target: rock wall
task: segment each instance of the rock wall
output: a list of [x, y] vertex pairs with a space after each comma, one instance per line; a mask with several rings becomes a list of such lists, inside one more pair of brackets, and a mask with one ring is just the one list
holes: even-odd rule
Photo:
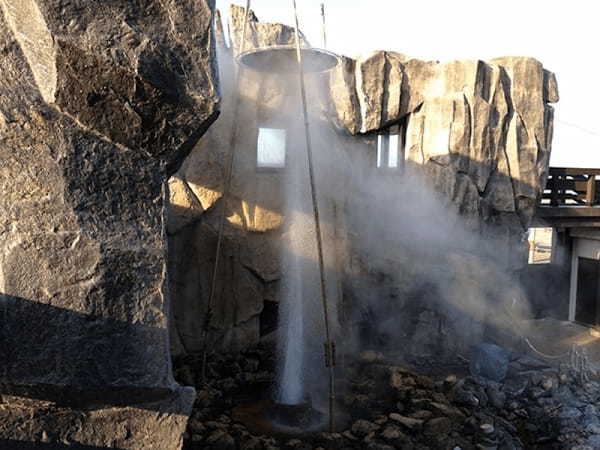
[[474, 60], [442, 63], [412, 59], [398, 53], [378, 51], [355, 60], [346, 57], [331, 75], [331, 96], [336, 124], [352, 134], [376, 132], [402, 120], [406, 121], [405, 157], [409, 164], [419, 166], [430, 178], [436, 189], [445, 195], [450, 206], [477, 228], [488, 222], [513, 228], [517, 218], [525, 231], [533, 217], [540, 193], [546, 182], [553, 131], [553, 104], [559, 100], [555, 75], [544, 68], [540, 62], [531, 57], [505, 57], [486, 62]]
[[[448, 355], [468, 352], [469, 345], [491, 336], [509, 341], [514, 325], [506, 310], [516, 303], [514, 316], [528, 314], [528, 301], [518, 282], [518, 273], [527, 263], [527, 249], [523, 237], [530, 224], [546, 182], [552, 139], [553, 103], [559, 100], [555, 76], [534, 59], [527, 57], [497, 58], [488, 63], [482, 61], [426, 62], [389, 52], [375, 52], [355, 60], [345, 58], [331, 75], [331, 94], [335, 124], [351, 134], [376, 133], [399, 124], [403, 148], [405, 174], [393, 184], [367, 177], [359, 183], [378, 187], [366, 191], [359, 185], [348, 198], [349, 224], [353, 236], [346, 276], [348, 286], [345, 292], [354, 309], [363, 309], [363, 315], [350, 312], [359, 328], [368, 328], [375, 344], [396, 346], [399, 338], [410, 354]], [[365, 216], [378, 218], [368, 224], [361, 218]], [[366, 225], [374, 231], [365, 233]], [[373, 199], [372, 192], [381, 193]]]
[[[387, 321], [386, 327], [406, 330], [405, 345], [416, 353], [426, 347], [445, 347], [456, 351], [481, 338], [485, 320], [496, 311], [487, 302], [520, 296], [511, 276], [527, 262], [522, 237], [530, 222], [546, 179], [552, 138], [553, 103], [559, 100], [555, 76], [532, 57], [508, 57], [489, 61], [458, 61], [445, 63], [423, 61], [392, 52], [377, 51], [357, 59], [341, 57], [339, 64], [323, 81], [323, 95], [310, 108], [326, 125], [316, 135], [318, 151], [329, 155], [324, 172], [336, 213], [330, 237], [335, 243], [334, 270], [342, 274], [346, 318], [358, 329], [362, 326], [355, 313], [371, 301], [380, 303], [376, 308], [366, 307], [375, 322]], [[241, 104], [236, 141], [237, 158], [231, 199], [227, 199], [226, 260], [220, 279], [224, 289], [213, 326], [213, 342], [227, 349], [240, 349], [260, 339], [260, 325], [277, 301], [280, 266], [279, 246], [286, 219], [281, 213], [281, 174], [257, 174], [255, 158], [258, 126], [278, 123], [277, 115], [293, 114], [285, 82], [271, 74], [246, 72], [239, 90]], [[206, 308], [210, 272], [214, 258], [216, 213], [223, 186], [223, 157], [228, 150], [233, 127], [232, 106], [236, 93], [232, 82], [232, 50], [223, 48], [220, 63], [226, 92], [232, 93], [221, 117], [171, 181], [170, 270], [174, 278], [176, 333], [182, 344], [175, 351], [196, 351], [202, 346], [200, 330]], [[398, 126], [404, 141], [399, 170], [385, 175], [375, 169], [377, 134]], [[291, 43], [293, 31], [282, 25], [260, 23], [252, 13], [247, 38], [248, 48]], [[243, 20], [243, 8], [232, 7], [232, 41], [239, 44]], [[501, 295], [489, 286], [491, 280], [508, 286]], [[453, 307], [443, 309], [434, 297], [445, 301]], [[427, 233], [411, 231], [419, 227], [434, 230]], [[440, 217], [417, 217], [431, 213]]]
[[218, 114], [219, 99], [212, 32], [214, 1], [165, 1], [103, 2], [92, 6], [84, 0], [0, 0], [0, 206], [0, 418], [0, 440], [9, 446], [19, 441], [51, 445], [73, 444], [126, 448], [179, 448], [195, 390], [178, 386], [172, 378], [167, 325], [170, 305], [166, 279], [165, 180], [177, 168]]

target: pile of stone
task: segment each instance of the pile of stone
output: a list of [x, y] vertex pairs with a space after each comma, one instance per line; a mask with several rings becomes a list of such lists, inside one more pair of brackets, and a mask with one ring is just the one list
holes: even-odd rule
[[[506, 369], [506, 378], [501, 382], [477, 375], [434, 377], [419, 375], [410, 370], [391, 364], [383, 359], [368, 364], [360, 363], [355, 369], [357, 375], [353, 381], [354, 393], [347, 395], [347, 408], [356, 419], [350, 433], [361, 440], [363, 447], [380, 448], [454, 448], [507, 449], [532, 448], [598, 448], [600, 436], [597, 436], [599, 420], [595, 405], [600, 397], [600, 385], [595, 381], [582, 382], [580, 375], [567, 367], [554, 368], [527, 356], [514, 357]], [[379, 391], [377, 397], [370, 394]], [[497, 371], [502, 372], [500, 364]]]
[[369, 449], [373, 450], [412, 449], [592, 449], [600, 447], [600, 417], [596, 406], [600, 400], [600, 383], [577, 372], [565, 365], [554, 367], [526, 355], [506, 354], [506, 368], [497, 360], [501, 382], [484, 377], [486, 366], [470, 364], [471, 371], [479, 369], [480, 373], [472, 374], [465, 363], [462, 373], [428, 376], [376, 352], [367, 352], [344, 367], [344, 379], [340, 381], [340, 413], [348, 416], [347, 426], [335, 433], [318, 433], [298, 438], [254, 435], [244, 425], [232, 419], [232, 409], [252, 392], [267, 391], [274, 378], [274, 358], [268, 350], [260, 349], [242, 354], [218, 357], [209, 362], [209, 378], [204, 386], [197, 383], [199, 359], [189, 356], [177, 362], [176, 371], [181, 382], [196, 383], [198, 388], [198, 396], [185, 438], [186, 448], [219, 449]]

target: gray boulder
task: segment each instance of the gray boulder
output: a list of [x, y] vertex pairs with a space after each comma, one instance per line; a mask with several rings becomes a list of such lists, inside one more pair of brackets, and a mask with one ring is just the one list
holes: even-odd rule
[[[117, 422], [131, 430], [117, 445], [122, 448], [178, 448], [194, 396], [193, 389], [182, 389], [173, 381], [168, 341], [169, 300], [166, 294], [165, 183], [168, 174], [174, 172], [218, 114], [219, 101], [212, 36], [213, 1], [162, 1], [91, 3], [83, 0], [0, 0], [0, 161], [0, 377], [1, 393], [13, 399], [2, 405], [3, 423], [26, 423], [26, 427], [1, 427], [0, 439], [34, 441], [41, 437], [89, 445], [108, 445]], [[46, 420], [37, 412], [49, 402], [62, 420]]]
[[510, 352], [503, 348], [494, 344], [486, 343], [474, 345], [471, 351], [469, 368], [472, 376], [483, 377], [496, 382], [501, 382], [505, 379], [508, 369]]

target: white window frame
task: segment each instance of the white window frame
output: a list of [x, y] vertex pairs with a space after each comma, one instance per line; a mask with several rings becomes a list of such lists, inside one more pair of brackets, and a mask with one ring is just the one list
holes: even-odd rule
[[[283, 169], [286, 167], [287, 159], [288, 137], [288, 130], [284, 128], [266, 127], [259, 127], [258, 129], [256, 143], [256, 169], [259, 171], [278, 171]], [[261, 159], [261, 149], [265, 148], [264, 145], [275, 145], [283, 145], [283, 151], [277, 149], [273, 152], [273, 148], [267, 148], [267, 155], [270, 152], [276, 153], [276, 158], [273, 158], [271, 163], [268, 159]], [[263, 132], [268, 129], [267, 133]]]
[[383, 170], [396, 171], [402, 169], [404, 162], [404, 127], [401, 125], [395, 125], [379, 132], [377, 136], [376, 160], [375, 167], [379, 170]]

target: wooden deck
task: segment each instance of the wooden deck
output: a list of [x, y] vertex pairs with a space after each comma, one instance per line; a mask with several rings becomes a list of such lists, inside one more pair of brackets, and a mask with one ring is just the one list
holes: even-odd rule
[[542, 199], [542, 204], [553, 207], [570, 206], [588, 206], [586, 207], [600, 206], [600, 180], [596, 180], [600, 175], [600, 169], [594, 168], [558, 168], [554, 167], [549, 169], [549, 175], [544, 193]]

